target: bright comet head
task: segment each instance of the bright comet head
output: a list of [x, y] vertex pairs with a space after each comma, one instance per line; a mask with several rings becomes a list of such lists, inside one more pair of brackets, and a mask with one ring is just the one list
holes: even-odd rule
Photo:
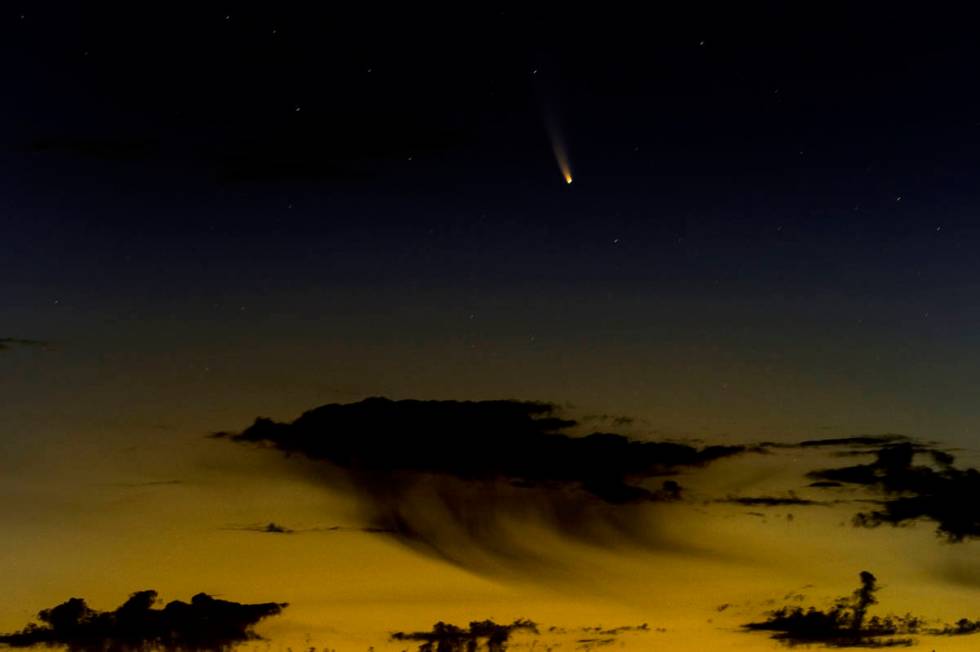
[[572, 180], [572, 176], [568, 173], [565, 173], [564, 178], [565, 178], [566, 184], [571, 184], [573, 179]]

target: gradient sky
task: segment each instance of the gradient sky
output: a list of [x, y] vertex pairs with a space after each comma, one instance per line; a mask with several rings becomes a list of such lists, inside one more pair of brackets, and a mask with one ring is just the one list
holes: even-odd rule
[[[667, 629], [620, 636], [625, 649], [779, 649], [766, 635], [739, 629], [805, 586], [808, 605], [852, 592], [862, 569], [882, 579], [881, 610], [942, 619], [975, 618], [980, 575], [975, 542], [943, 543], [930, 523], [872, 529], [851, 527], [855, 504], [757, 508], [711, 502], [733, 496], [828, 496], [806, 487], [806, 471], [854, 463], [827, 450], [776, 449], [681, 471], [684, 501], [646, 506], [653, 546], [585, 545], [523, 514], [503, 524], [533, 544], [540, 566], [492, 559], [452, 565], [387, 534], [358, 531], [369, 524], [352, 495], [317, 481], [317, 464], [206, 437], [212, 432], [244, 430], [258, 415], [289, 422], [313, 407], [379, 396], [406, 399], [546, 401], [579, 423], [575, 434], [611, 430], [634, 438], [732, 445], [895, 432], [956, 455], [957, 468], [977, 466], [980, 374], [980, 221], [980, 99], [975, 82], [980, 47], [968, 18], [867, 4], [860, 10], [811, 5], [651, 12], [500, 7], [467, 10], [248, 8], [214, 2], [181, 8], [35, 2], [0, 13], [0, 54], [6, 63], [0, 117], [0, 546], [0, 632], [20, 628], [40, 610], [77, 594], [107, 610], [138, 589], [156, 588], [167, 601], [203, 591], [243, 602], [288, 601], [289, 609], [259, 627], [273, 649], [304, 645], [383, 650], [389, 632], [424, 630], [434, 622], [524, 618], [567, 629], [563, 649], [575, 649], [575, 627], [648, 625]], [[921, 638], [921, 649], [967, 650], [977, 638]], [[284, 536], [248, 530], [271, 521], [298, 531]], [[566, 184], [555, 151], [566, 155], [575, 181]]]

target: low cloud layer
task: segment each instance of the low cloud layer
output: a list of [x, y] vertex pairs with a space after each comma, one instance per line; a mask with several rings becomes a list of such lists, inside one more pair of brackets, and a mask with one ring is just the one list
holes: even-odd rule
[[436, 623], [430, 631], [422, 632], [394, 632], [390, 638], [395, 641], [419, 642], [418, 652], [476, 652], [481, 649], [487, 652], [504, 652], [513, 634], [520, 631], [537, 634], [538, 629], [536, 624], [528, 620], [517, 620], [510, 624], [502, 625], [490, 620], [471, 622], [467, 628], [441, 622]]
[[52, 608], [42, 610], [38, 615], [39, 624], [31, 623], [19, 632], [0, 635], [0, 642], [14, 647], [49, 646], [65, 646], [71, 650], [86, 650], [209, 649], [226, 649], [238, 643], [259, 638], [251, 628], [263, 619], [278, 614], [288, 605], [281, 603], [245, 604], [217, 599], [203, 593], [195, 595], [189, 603], [174, 601], [159, 609], [154, 608], [158, 594], [150, 589], [132, 594], [126, 602], [113, 611], [104, 612], [91, 609], [82, 598], [73, 598]]
[[700, 448], [678, 443], [638, 441], [619, 434], [599, 432], [580, 437], [568, 434], [577, 422], [560, 417], [552, 404], [510, 400], [470, 402], [369, 399], [355, 403], [326, 405], [307, 412], [289, 424], [261, 418], [243, 432], [217, 434], [236, 442], [257, 444], [320, 462], [320, 478], [337, 487], [353, 491], [362, 501], [370, 527], [395, 533], [400, 539], [451, 560], [460, 561], [458, 553], [470, 548], [499, 557], [517, 558], [522, 543], [507, 539], [505, 520], [529, 518], [566, 536], [587, 540], [602, 536], [601, 531], [615, 530], [618, 540], [642, 541], [650, 532], [633, 524], [636, 506], [680, 500], [684, 489], [673, 475], [751, 450], [741, 446], [709, 446]]
[[743, 626], [748, 630], [773, 632], [772, 638], [789, 645], [821, 644], [831, 647], [881, 647], [910, 646], [915, 641], [903, 635], [917, 633], [921, 627], [921, 620], [911, 616], [897, 617], [868, 617], [868, 609], [877, 603], [877, 581], [874, 574], [864, 570], [860, 574], [861, 585], [851, 596], [838, 599], [832, 608], [821, 610], [814, 607], [804, 608], [799, 606], [785, 607], [772, 611], [764, 621], [748, 623]]
[[870, 614], [870, 609], [878, 603], [879, 586], [876, 578], [871, 572], [863, 571], [859, 574], [860, 585], [851, 595], [837, 599], [829, 609], [819, 609], [815, 607], [785, 606], [768, 613], [765, 620], [742, 625], [746, 631], [769, 632], [772, 638], [788, 646], [815, 645], [838, 648], [868, 648], [907, 647], [916, 644], [915, 635], [946, 636], [968, 635], [980, 631], [980, 622], [962, 619], [953, 624], [931, 626], [925, 619], [911, 614], [878, 616]]
[[855, 526], [876, 527], [884, 524], [896, 526], [923, 520], [936, 522], [937, 533], [952, 542], [962, 542], [968, 539], [980, 537], [980, 472], [973, 468], [959, 469], [954, 466], [955, 458], [948, 452], [907, 441], [881, 445], [874, 449], [875, 459], [872, 463], [824, 469], [811, 472], [809, 476], [817, 487], [852, 486], [864, 486], [886, 496], [879, 502], [882, 508], [857, 514], [854, 519]]

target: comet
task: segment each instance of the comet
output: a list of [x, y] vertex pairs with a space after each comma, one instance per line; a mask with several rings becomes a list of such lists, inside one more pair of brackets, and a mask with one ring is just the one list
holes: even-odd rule
[[553, 149], [559, 169], [567, 185], [568, 184], [572, 184], [573, 180], [571, 169], [566, 150], [562, 142], [553, 138], [552, 141]]
[[548, 116], [545, 121], [549, 137], [559, 170], [566, 184], [569, 185], [573, 183], [573, 177], [570, 163], [567, 151], [558, 122], [553, 116]]

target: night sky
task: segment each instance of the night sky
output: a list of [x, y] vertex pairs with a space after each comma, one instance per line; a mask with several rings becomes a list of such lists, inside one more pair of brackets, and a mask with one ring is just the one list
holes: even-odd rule
[[[565, 649], [615, 643], [630, 648], [766, 650], [801, 641], [781, 604], [823, 607], [853, 592], [854, 606], [818, 644], [852, 648], [913, 635], [920, 649], [966, 650], [977, 641], [936, 624], [977, 618], [980, 483], [977, 479], [980, 366], [980, 193], [980, 43], [970, 16], [891, 4], [657, 8], [487, 6], [447, 9], [215, 3], [121, 5], [35, 2], [0, 11], [0, 397], [0, 578], [0, 632], [15, 632], [44, 608], [77, 595], [108, 614], [136, 590], [159, 589], [161, 601], [191, 600], [160, 615], [145, 643], [218, 646], [248, 641], [254, 624], [272, 646], [406, 649], [425, 644], [431, 623], [493, 620], [513, 648], [563, 635]], [[884, 613], [920, 613], [932, 629], [851, 627], [873, 596]], [[225, 609], [225, 630], [204, 636], [184, 619], [211, 609]], [[102, 628], [82, 643], [120, 636]], [[193, 601], [200, 591], [233, 603]]]

